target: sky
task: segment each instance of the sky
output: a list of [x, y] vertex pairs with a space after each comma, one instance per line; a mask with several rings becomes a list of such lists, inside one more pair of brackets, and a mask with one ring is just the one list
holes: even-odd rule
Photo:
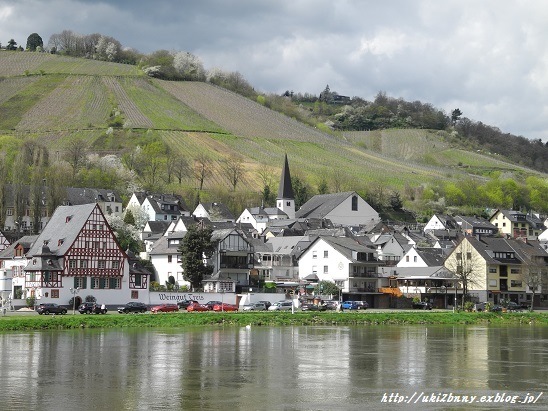
[[287, 90], [318, 95], [327, 85], [338, 94], [372, 100], [381, 90], [391, 97], [431, 104], [449, 114], [458, 107], [466, 118], [499, 128], [502, 132], [548, 141], [548, 1], [542, 0], [173, 0], [0, 0], [0, 42], [4, 47], [11, 38], [24, 47], [29, 34], [37, 32], [46, 45], [51, 35], [68, 29], [81, 34], [98, 33], [113, 37], [124, 45], [146, 54], [159, 50], [186, 51], [200, 57], [206, 70], [220, 68], [225, 71], [238, 71], [256, 90], [267, 93], [282, 93]]

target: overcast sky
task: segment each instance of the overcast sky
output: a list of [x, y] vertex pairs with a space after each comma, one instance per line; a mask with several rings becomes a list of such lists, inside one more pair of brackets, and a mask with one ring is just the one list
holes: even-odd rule
[[239, 71], [258, 91], [280, 93], [287, 90], [318, 95], [328, 83], [331, 90], [343, 95], [358, 96], [371, 101], [381, 89], [390, 97], [430, 103], [448, 113], [458, 106], [466, 117], [500, 128], [504, 132], [548, 141], [548, 0], [538, 0], [221, 0], [0, 0], [0, 41], [3, 46], [12, 38], [25, 48], [28, 35], [36, 31], [46, 44], [52, 34], [68, 29], [83, 34], [99, 33], [117, 38], [123, 45], [147, 53], [162, 49], [191, 52], [201, 59], [206, 69], [218, 67], [226, 71]]

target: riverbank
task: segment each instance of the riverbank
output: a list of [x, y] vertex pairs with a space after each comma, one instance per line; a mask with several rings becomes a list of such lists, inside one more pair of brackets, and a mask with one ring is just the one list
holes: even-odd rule
[[548, 325], [548, 313], [542, 312], [505, 313], [473, 312], [427, 312], [423, 311], [405, 312], [381, 312], [363, 311], [361, 312], [323, 312], [319, 313], [307, 312], [297, 312], [293, 314], [289, 312], [219, 313], [210, 312], [202, 313], [191, 313], [129, 314], [88, 315], [10, 316], [0, 317], [0, 331], [56, 330], [86, 328], [122, 328], [135, 327], [148, 328], [169, 327], [180, 328], [196, 326], [244, 326], [250, 324], [254, 326], [288, 326], [292, 325], [309, 326], [342, 325], [431, 325], [437, 324], [458, 325], [488, 324], [499, 325]]

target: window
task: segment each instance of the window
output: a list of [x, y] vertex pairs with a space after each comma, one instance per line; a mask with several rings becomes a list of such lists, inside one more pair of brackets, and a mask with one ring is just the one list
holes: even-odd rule
[[112, 265], [111, 263], [113, 269], [118, 269], [119, 267], [119, 261], [117, 260], [112, 261]]
[[172, 255], [170, 255], [166, 256], [168, 257], [168, 263], [171, 263], [172, 261]]
[[312, 272], [313, 274], [317, 274], [317, 266], [312, 266]]
[[80, 260], [80, 268], [88, 268], [88, 261], [86, 260]]
[[97, 268], [101, 269], [105, 269], [106, 265], [104, 260], [98, 260], [97, 263]]
[[409, 255], [407, 255], [405, 261], [408, 262], [409, 262]]
[[357, 196], [353, 196], [352, 199], [352, 205], [351, 207], [352, 211], [358, 211], [358, 200]]
[[131, 299], [137, 299], [139, 298], [139, 294], [138, 291], [134, 290], [132, 290], [131, 293]]
[[326, 264], [323, 268], [323, 272], [324, 274], [328, 274], [328, 267]]
[[513, 287], [522, 287], [522, 281], [520, 280], [511, 280], [510, 282], [510, 286]]
[[13, 208], [7, 208], [7, 214], [8, 216], [12, 216], [13, 214]]
[[286, 206], [290, 207], [291, 206], [291, 202], [289, 201], [287, 201], [286, 204]]
[[519, 274], [521, 272], [520, 268], [511, 268], [510, 273], [513, 274]]
[[471, 252], [467, 252], [466, 254], [466, 258], [469, 260], [473, 259], [472, 258], [472, 254]]
[[71, 268], [72, 269], [77, 267], [76, 260], [71, 259], [70, 261], [69, 259], [69, 268]]
[[416, 264], [417, 260], [417, 256], [414, 256], [413, 258], [413, 262], [415, 262]]
[[497, 273], [497, 268], [495, 267], [489, 267], [489, 273]]
[[95, 289], [99, 289], [100, 287], [100, 278], [95, 277], [95, 278], [92, 279], [92, 288]]
[[51, 298], [59, 298], [59, 290], [57, 289], [52, 289], [51, 292]]
[[74, 286], [77, 288], [83, 289], [86, 288], [85, 279], [84, 277], [75, 277], [74, 280]]
[[317, 258], [317, 251], [313, 251], [312, 254], [312, 258], [315, 259]]
[[142, 275], [138, 274], [136, 274], [135, 277], [135, 287], [140, 288], [142, 284]]
[[324, 250], [324, 258], [328, 258], [328, 250]]

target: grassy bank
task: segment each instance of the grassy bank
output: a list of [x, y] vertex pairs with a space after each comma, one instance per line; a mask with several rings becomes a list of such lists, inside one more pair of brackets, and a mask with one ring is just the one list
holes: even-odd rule
[[168, 327], [181, 328], [195, 326], [243, 326], [250, 324], [257, 326], [277, 326], [300, 325], [306, 326], [345, 325], [428, 325], [440, 324], [455, 325], [468, 324], [517, 325], [521, 324], [540, 325], [548, 325], [548, 313], [471, 313], [463, 312], [459, 313], [445, 312], [394, 312], [378, 313], [370, 312], [317, 313], [301, 312], [293, 313], [191, 313], [147, 314], [128, 315], [110, 314], [105, 316], [97, 315], [35, 316], [12, 316], [0, 317], [0, 331], [17, 331], [58, 329], [97, 328], [116, 328], [139, 327], [143, 328]]

